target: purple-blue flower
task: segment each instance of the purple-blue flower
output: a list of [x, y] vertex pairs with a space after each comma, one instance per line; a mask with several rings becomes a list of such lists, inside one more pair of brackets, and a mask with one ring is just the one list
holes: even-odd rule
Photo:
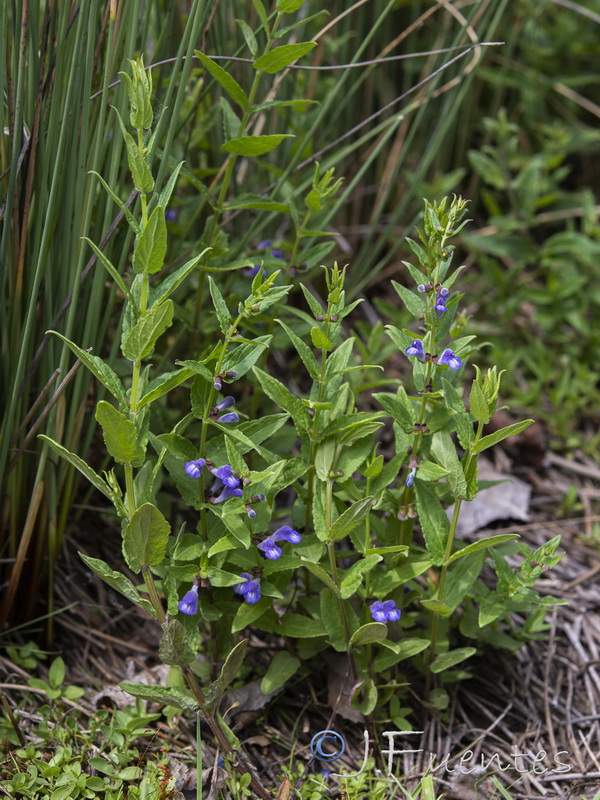
[[454, 352], [450, 349], [445, 349], [439, 357], [437, 361], [437, 365], [447, 365], [451, 370], [455, 371], [461, 368], [462, 364], [462, 361], [460, 357], [454, 354]]
[[239, 422], [239, 415], [235, 412], [230, 412], [225, 414], [218, 418], [217, 417], [217, 422], [222, 423], [235, 423]]
[[213, 469], [212, 472], [223, 484], [230, 488], [235, 488], [239, 486], [240, 482], [239, 478], [234, 475], [232, 467], [227, 464], [221, 467]]
[[409, 473], [405, 481], [405, 486], [409, 488], [413, 486], [415, 475], [416, 477], [416, 468], [412, 468]]
[[396, 606], [395, 602], [392, 599], [384, 602], [380, 601], [374, 602], [370, 607], [371, 615], [374, 620], [378, 622], [397, 621], [401, 618], [401, 611]]
[[244, 276], [254, 278], [260, 269], [260, 265], [253, 265], [255, 266], [243, 268], [241, 271]]
[[438, 317], [441, 317], [446, 310], [446, 299], [449, 293], [449, 290], [445, 288], [441, 288], [437, 293], [436, 298], [434, 309]]
[[405, 350], [405, 354], [409, 356], [415, 356], [419, 360], [424, 362], [426, 360], [426, 356], [424, 351], [423, 346], [422, 340], [418, 339], [417, 340], [413, 340], [412, 344]]
[[266, 558], [272, 560], [276, 560], [281, 557], [282, 551], [280, 547], [275, 543], [274, 539], [270, 537], [265, 540], [258, 545], [258, 549], [262, 550]]
[[223, 411], [232, 407], [235, 403], [235, 399], [231, 396], [227, 396], [221, 400], [212, 410], [211, 408], [211, 413], [215, 414], [218, 412]]
[[245, 579], [243, 583], [240, 583], [233, 586], [233, 592], [242, 596], [246, 602], [253, 604], [257, 603], [261, 599], [260, 584], [260, 579], [253, 579], [249, 573], [241, 573], [241, 576]]
[[283, 526], [274, 533], [272, 537], [273, 541], [284, 540], [288, 542], [293, 544], [297, 544], [301, 542], [302, 538], [298, 532], [289, 526]]
[[256, 249], [260, 251], [260, 250], [264, 250], [270, 247], [272, 243], [270, 239], [269, 239], [261, 241], [257, 246]]
[[191, 588], [178, 603], [178, 608], [181, 613], [188, 615], [193, 615], [197, 613], [198, 609], [198, 585], [193, 584]]
[[202, 470], [205, 464], [206, 463], [204, 459], [200, 458], [192, 461], [186, 462], [184, 467], [185, 471], [190, 477], [194, 478], [198, 478], [201, 476]]
[[211, 497], [209, 502], [213, 504], [217, 504], [225, 501], [233, 497], [237, 497], [239, 498], [243, 497], [243, 490], [240, 488], [231, 488], [227, 486], [223, 486], [221, 493], [217, 496]]
[[250, 504], [246, 504], [245, 508], [248, 516], [250, 519], [254, 519], [256, 516], [256, 511], [254, 510]]

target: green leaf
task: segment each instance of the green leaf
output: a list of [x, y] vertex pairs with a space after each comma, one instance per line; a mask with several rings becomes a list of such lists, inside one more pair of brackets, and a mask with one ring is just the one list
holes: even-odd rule
[[275, 48], [257, 59], [252, 65], [256, 70], [270, 74], [275, 74], [310, 51], [316, 46], [316, 42], [305, 42], [301, 43], [282, 45]]
[[457, 454], [450, 434], [446, 431], [438, 431], [432, 435], [431, 449], [431, 453], [437, 463], [447, 471], [447, 481], [455, 498], [460, 499], [466, 499], [467, 495], [467, 485], [462, 466]]
[[115, 372], [99, 357], [91, 355], [59, 333], [51, 330], [46, 332], [59, 337], [94, 375], [114, 396], [122, 407], [126, 407], [126, 395], [122, 384]]
[[236, 18], [236, 22], [240, 27], [247, 45], [253, 58], [255, 59], [258, 51], [258, 44], [254, 33], [251, 27], [244, 20]]
[[193, 270], [197, 267], [200, 260], [211, 248], [205, 248], [200, 254], [187, 261], [184, 265], [168, 276], [151, 292], [149, 305], [151, 308], [161, 305], [178, 287]]
[[381, 472], [383, 468], [384, 459], [383, 455], [378, 455], [363, 471], [363, 475], [368, 478], [376, 478]]
[[375, 668], [377, 672], [383, 671], [399, 661], [411, 658], [429, 647], [430, 643], [427, 639], [413, 638], [408, 638], [396, 643], [385, 641], [381, 643], [393, 653], [382, 653], [377, 656], [375, 660]]
[[304, 566], [325, 584], [333, 593], [336, 597], [340, 597], [340, 591], [328, 573], [318, 564], [312, 562], [301, 556], [300, 560]]
[[187, 634], [182, 624], [176, 619], [171, 619], [166, 626], [159, 647], [159, 656], [163, 663], [171, 665], [175, 665], [188, 664], [195, 660], [196, 656], [189, 644]]
[[324, 310], [319, 302], [311, 293], [304, 284], [300, 283], [300, 287], [315, 318], [319, 315], [324, 314]]
[[278, 407], [290, 414], [298, 432], [302, 436], [307, 434], [309, 428], [312, 424], [312, 419], [299, 398], [293, 394], [281, 383], [256, 366], [253, 370], [265, 394], [278, 405]]
[[242, 209], [258, 209], [267, 211], [276, 211], [282, 213], [289, 213], [289, 205], [258, 195], [248, 193], [244, 193], [237, 196], [227, 204], [227, 210]]
[[330, 474], [332, 470], [336, 453], [336, 442], [330, 438], [320, 444], [317, 448], [314, 460], [315, 471], [318, 478], [322, 481], [326, 481], [330, 479]]
[[269, 34], [270, 32], [270, 28], [268, 23], [268, 19], [264, 4], [263, 4], [262, 0], [252, 0], [254, 7], [266, 33]]
[[254, 157], [268, 153], [275, 148], [286, 138], [294, 138], [293, 135], [287, 135], [278, 134], [274, 135], [245, 136], [240, 138], [231, 139], [222, 145], [222, 149], [235, 155]]
[[364, 575], [371, 571], [382, 559], [381, 554], [369, 554], [354, 563], [346, 572], [341, 581], [340, 588], [340, 594], [343, 599], [348, 599], [359, 590], [363, 583]]
[[399, 398], [387, 393], [374, 393], [373, 396], [390, 415], [395, 422], [397, 422], [401, 429], [408, 433], [412, 433], [414, 425], [413, 419]]
[[446, 618], [451, 616], [453, 612], [453, 609], [445, 603], [436, 598], [428, 598], [420, 601], [422, 606], [432, 612]]
[[394, 288], [410, 313], [417, 319], [426, 311], [426, 304], [422, 295], [417, 294], [395, 281], [391, 281]]
[[477, 421], [488, 423], [491, 418], [491, 413], [488, 407], [488, 404], [478, 381], [474, 381], [471, 388], [469, 401], [470, 407], [470, 412]]
[[234, 78], [230, 75], [220, 66], [206, 55], [195, 49], [194, 54], [202, 63], [205, 68], [209, 73], [221, 86], [235, 103], [245, 112], [248, 108], [248, 99], [244, 91]]
[[439, 673], [454, 666], [470, 657], [476, 653], [477, 649], [473, 647], [466, 647], [462, 648], [459, 648], [440, 655], [433, 661], [430, 668], [433, 673]]
[[79, 553], [80, 557], [89, 568], [100, 578], [112, 588], [122, 595], [135, 605], [148, 612], [151, 616], [156, 617], [156, 613], [150, 602], [142, 598], [134, 585], [126, 576], [119, 572], [112, 570], [108, 564], [101, 560]]
[[486, 449], [511, 436], [519, 434], [533, 423], [534, 419], [527, 419], [510, 425], [482, 438], [478, 441], [472, 443], [471, 450], [474, 453], [479, 453]]
[[65, 674], [65, 661], [60, 657], [56, 657], [53, 661], [49, 668], [48, 679], [51, 687], [56, 689], [64, 682]]
[[294, 333], [292, 329], [279, 319], [276, 320], [285, 331], [295, 348], [303, 362], [310, 376], [314, 380], [318, 380], [320, 374], [320, 370], [316, 359], [313, 353], [307, 344], [298, 336]]
[[123, 553], [130, 569], [135, 573], [139, 573], [144, 567], [156, 565], [162, 562], [166, 554], [167, 544], [170, 531], [170, 525], [159, 510], [152, 504], [146, 503], [134, 512], [126, 528], [123, 540]]
[[43, 441], [62, 458], [64, 459], [82, 473], [90, 482], [96, 488], [107, 497], [111, 500], [111, 492], [107, 483], [84, 461], [77, 455], [72, 453], [46, 435], [41, 434], [37, 437]]
[[129, 288], [115, 267], [101, 250], [87, 237], [82, 237], [90, 246], [111, 277], [131, 304], [135, 307], [136, 304]]
[[222, 334], [226, 334], [231, 326], [232, 318], [224, 299], [217, 285], [211, 276], [208, 277], [210, 291]]
[[226, 689], [236, 677], [244, 660], [248, 643], [248, 639], [242, 639], [229, 653], [217, 679], [210, 686], [207, 693], [207, 708], [210, 714], [218, 705], [221, 697]]
[[310, 333], [311, 339], [315, 347], [321, 350], [328, 351], [333, 350], [333, 345], [324, 333], [316, 326], [311, 328]]
[[169, 705], [184, 711], [194, 711], [198, 709], [199, 705], [191, 692], [184, 688], [172, 686], [162, 686], [154, 684], [149, 685], [124, 681], [119, 683], [119, 687], [133, 696], [164, 705]]
[[278, 0], [276, 8], [279, 12], [286, 13], [292, 13], [298, 10], [303, 4], [306, 0]]
[[507, 605], [506, 600], [502, 598], [494, 591], [491, 591], [481, 600], [480, 605], [478, 623], [480, 627], [484, 627], [504, 615], [507, 610]]
[[232, 513], [223, 513], [221, 518], [226, 528], [246, 549], [250, 547], [251, 541], [251, 537], [249, 529], [242, 519], [241, 515]]
[[149, 218], [143, 231], [137, 238], [134, 250], [132, 263], [135, 274], [141, 274], [145, 273], [153, 274], [161, 270], [164, 264], [167, 247], [167, 232], [163, 206], [157, 206]]
[[161, 305], [152, 308], [138, 321], [129, 334], [122, 346], [122, 350], [124, 357], [133, 362], [142, 360], [150, 355], [153, 351], [157, 340], [172, 324], [174, 309], [173, 302], [169, 299]]
[[113, 107], [117, 116], [122, 135], [126, 145], [128, 164], [136, 190], [141, 193], [148, 193], [153, 191], [154, 187], [154, 180], [151, 173], [144, 156], [134, 139], [127, 131], [117, 109]]
[[263, 336], [251, 341], [247, 341], [229, 350], [225, 358], [222, 369], [223, 373], [232, 370], [237, 372], [236, 380], [244, 376], [264, 354], [268, 348], [271, 336]]
[[329, 539], [332, 541], [339, 541], [349, 534], [353, 530], [368, 516], [373, 507], [373, 497], [369, 496], [356, 502], [342, 513], [340, 517], [334, 522], [329, 533]]
[[95, 416], [103, 431], [103, 437], [108, 451], [115, 461], [129, 465], [139, 466], [144, 461], [144, 449], [138, 444], [135, 424], [111, 404], [105, 401], [100, 401], [97, 406]]
[[378, 697], [378, 690], [372, 678], [367, 678], [358, 687], [352, 698], [352, 705], [362, 712], [365, 716], [369, 716], [373, 712], [377, 705]]
[[463, 548], [452, 554], [448, 560], [448, 564], [464, 556], [482, 549], [495, 546], [503, 543], [509, 541], [519, 538], [519, 534], [498, 534], [500, 535], [491, 536], [473, 543]]
[[182, 368], [169, 373], [165, 373], [161, 375], [147, 385], [144, 395], [138, 400], [138, 410], [177, 387], [194, 375], [194, 371], [187, 368]]
[[387, 627], [384, 623], [378, 622], [371, 622], [362, 626], [354, 632], [350, 639], [350, 646], [355, 647], [383, 641], [387, 636]]
[[279, 624], [276, 629], [279, 634], [287, 637], [300, 638], [312, 638], [325, 635], [326, 631], [321, 621], [297, 614], [293, 613], [289, 613], [282, 617]]
[[241, 630], [259, 620], [267, 610], [271, 608], [272, 604], [272, 600], [267, 597], [262, 597], [258, 603], [254, 604], [243, 602], [240, 605], [232, 624], [231, 632], [234, 633]]
[[418, 464], [418, 476], [420, 480], [431, 482], [437, 481], [447, 476], [448, 474], [448, 470], [431, 461], [424, 460]]
[[431, 488], [426, 484], [416, 480], [414, 486], [419, 521], [425, 540], [427, 550], [434, 565], [439, 566], [443, 565], [446, 545], [450, 530], [450, 524], [443, 508], [438, 498]]
[[270, 694], [276, 691], [282, 686], [297, 672], [301, 665], [300, 660], [286, 651], [280, 651], [274, 658], [261, 682], [260, 689], [263, 694]]

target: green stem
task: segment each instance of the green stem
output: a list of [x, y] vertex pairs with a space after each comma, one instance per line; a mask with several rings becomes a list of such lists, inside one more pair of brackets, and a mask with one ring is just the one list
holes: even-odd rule
[[150, 599], [151, 604], [156, 612], [159, 622], [164, 625], [167, 621], [164, 609], [160, 600], [152, 574], [148, 566], [144, 565], [142, 568], [142, 573], [144, 580]]

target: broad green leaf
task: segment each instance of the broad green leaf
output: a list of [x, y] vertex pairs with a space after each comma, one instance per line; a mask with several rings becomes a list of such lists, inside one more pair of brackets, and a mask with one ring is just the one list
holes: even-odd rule
[[473, 543], [463, 548], [452, 554], [448, 560], [448, 564], [464, 556], [482, 549], [495, 546], [514, 539], [519, 538], [519, 534], [498, 534], [500, 535], [491, 536]]
[[363, 471], [364, 476], [368, 478], [376, 478], [381, 472], [383, 468], [384, 460], [383, 455], [378, 455]]
[[151, 703], [158, 703], [175, 708], [179, 708], [183, 711], [196, 711], [198, 708], [198, 702], [191, 692], [179, 686], [159, 686], [158, 684], [132, 683], [129, 681], [122, 681], [119, 685], [123, 691], [136, 697], [140, 697], [145, 700]]
[[279, 634], [287, 637], [300, 638], [312, 638], [325, 635], [326, 631], [323, 625], [319, 620], [293, 613], [289, 613], [282, 617], [279, 624], [276, 629]]
[[254, 604], [242, 602], [238, 609], [233, 621], [231, 631], [235, 633], [256, 622], [272, 605], [272, 599], [262, 596], [258, 603]]
[[314, 460], [315, 470], [318, 477], [321, 481], [325, 481], [330, 480], [330, 473], [332, 472], [336, 451], [336, 442], [332, 439], [327, 439], [317, 447]]
[[277, 5], [277, 11], [284, 13], [292, 13], [298, 10], [303, 4], [306, 0], [278, 0]]
[[325, 310], [304, 284], [300, 283], [300, 287], [315, 318], [323, 314]]
[[349, 534], [353, 530], [368, 516], [373, 507], [374, 498], [371, 495], [356, 502], [342, 513], [340, 517], [334, 522], [329, 533], [329, 539], [332, 541], [339, 541]]
[[426, 304], [423, 296], [415, 293], [404, 286], [395, 281], [391, 281], [393, 286], [408, 310], [417, 319], [426, 311]]
[[443, 564], [446, 545], [450, 530], [450, 524], [440, 501], [432, 489], [425, 483], [416, 480], [414, 486], [419, 523], [422, 530], [428, 552], [434, 565], [439, 567]]
[[382, 644], [393, 652], [387, 653], [380, 653], [375, 659], [375, 668], [377, 672], [383, 671], [398, 662], [414, 656], [428, 648], [430, 643], [427, 639], [413, 638], [407, 638], [397, 642], [383, 641]]
[[511, 436], [519, 434], [533, 423], [534, 419], [528, 419], [523, 421], [515, 423], [484, 437], [478, 441], [471, 444], [471, 451], [474, 453], [479, 453], [486, 449]]
[[152, 274], [160, 271], [163, 267], [167, 248], [167, 238], [166, 223], [163, 206], [157, 206], [149, 218], [145, 227], [142, 232], [137, 238], [134, 250], [132, 263], [135, 274], [141, 274], [145, 273]]
[[146, 503], [134, 512], [126, 528], [123, 540], [123, 552], [129, 567], [134, 573], [138, 573], [145, 567], [156, 565], [162, 562], [165, 557], [170, 529], [170, 525], [159, 510], [152, 504]]
[[479, 576], [485, 559], [485, 553], [480, 550], [468, 555], [457, 563], [449, 570], [446, 581], [443, 595], [440, 599], [454, 611], [458, 608]]
[[232, 318], [224, 299], [217, 285], [211, 276], [208, 277], [210, 291], [220, 328], [222, 333], [226, 334], [231, 326]]
[[400, 400], [396, 397], [390, 394], [384, 393], [374, 393], [373, 396], [390, 415], [395, 422], [397, 422], [401, 429], [408, 433], [413, 432], [414, 421]]
[[205, 68], [209, 73], [221, 86], [227, 93], [232, 100], [245, 112], [248, 107], [248, 99], [244, 91], [234, 78], [224, 69], [206, 55], [195, 49], [194, 54], [202, 63]]
[[137, 433], [135, 425], [130, 419], [116, 409], [109, 402], [101, 401], [97, 404], [96, 413], [96, 419], [102, 428], [104, 440], [108, 451], [116, 462], [131, 465], [138, 466], [144, 461], [144, 450], [137, 441]]
[[166, 626], [159, 647], [159, 657], [164, 664], [175, 665], [188, 664], [195, 660], [196, 656], [189, 644], [186, 632], [182, 624], [176, 619], [170, 619]]
[[445, 603], [435, 598], [428, 598], [420, 601], [422, 606], [432, 612], [446, 618], [451, 616], [453, 612], [453, 609]]
[[235, 380], [237, 380], [245, 375], [264, 354], [267, 351], [271, 336], [262, 336], [250, 341], [247, 340], [243, 343], [230, 348], [225, 358], [222, 369], [224, 373], [230, 370], [234, 370], [237, 374]]
[[433, 434], [431, 444], [431, 453], [436, 462], [447, 471], [447, 481], [455, 498], [462, 499], [466, 499], [467, 495], [467, 485], [462, 466], [457, 454], [450, 434], [446, 431], [439, 431]]
[[53, 661], [49, 668], [48, 677], [49, 682], [52, 688], [56, 689], [64, 682], [65, 674], [65, 663], [62, 657], [56, 657]]
[[420, 480], [431, 482], [437, 481], [447, 476], [448, 474], [448, 470], [431, 461], [425, 460], [418, 464], [418, 476]]
[[41, 434], [37, 437], [45, 442], [48, 446], [85, 476], [95, 487], [107, 497], [111, 500], [111, 493], [108, 485], [90, 466], [77, 455], [72, 453], [46, 435]]
[[275, 148], [286, 138], [293, 138], [292, 134], [276, 134], [272, 135], [246, 136], [239, 138], [231, 139], [222, 145], [222, 149], [235, 155], [251, 157], [262, 155], [267, 153]]
[[147, 385], [143, 396], [138, 400], [138, 410], [177, 387], [194, 375], [194, 371], [187, 368], [183, 368], [169, 373], [164, 373]]
[[477, 649], [473, 647], [464, 647], [438, 655], [431, 665], [431, 671], [434, 673], [438, 673], [455, 666], [473, 655], [477, 652]]
[[223, 513], [221, 518], [228, 531], [237, 539], [239, 543], [243, 545], [246, 549], [250, 547], [251, 541], [251, 537], [250, 530], [244, 522], [241, 515], [232, 513]]
[[282, 321], [276, 320], [285, 331], [295, 348], [303, 362], [310, 376], [314, 380], [318, 380], [320, 374], [320, 370], [316, 359], [313, 353], [309, 347], [300, 337], [295, 334], [293, 330]]
[[494, 591], [490, 591], [481, 601], [479, 611], [478, 623], [480, 627], [484, 627], [504, 615], [507, 610], [507, 604], [506, 600], [502, 598]]
[[471, 413], [476, 420], [486, 423], [490, 420], [492, 415], [488, 407], [488, 404], [478, 381], [474, 381], [471, 388], [469, 401]]
[[337, 597], [341, 596], [338, 588], [327, 572], [318, 564], [312, 562], [301, 556], [300, 559], [303, 565], [326, 585], [333, 593]]
[[203, 378], [212, 385], [214, 376], [208, 368], [204, 364], [199, 361], [185, 360], [187, 361], [177, 361], [176, 363], [182, 367], [192, 370], [195, 373]]
[[333, 345], [324, 333], [317, 327], [315, 326], [310, 329], [310, 335], [314, 346], [318, 349], [326, 351], [329, 351], [333, 349]]
[[253, 370], [265, 394], [279, 406], [283, 410], [290, 414], [298, 432], [301, 436], [306, 435], [309, 428], [312, 424], [312, 419], [311, 417], [299, 398], [293, 394], [288, 388], [259, 368], [255, 367]]
[[275, 48], [257, 59], [252, 65], [256, 70], [270, 74], [275, 74], [310, 51], [316, 46], [316, 42], [305, 42], [301, 43], [282, 45]]
[[221, 696], [226, 689], [236, 677], [244, 660], [248, 643], [248, 639], [243, 639], [230, 651], [217, 679], [212, 683], [207, 692], [207, 708], [210, 713], [218, 706]]
[[270, 694], [276, 691], [282, 686], [297, 672], [301, 665], [300, 660], [286, 651], [282, 651], [277, 653], [271, 662], [266, 673], [261, 682], [260, 689], [263, 694]]
[[113, 570], [104, 561], [79, 553], [80, 557], [89, 568], [100, 578], [112, 588], [117, 591], [131, 602], [140, 608], [148, 612], [151, 616], [156, 617], [156, 613], [150, 602], [142, 598], [134, 585], [126, 576], [119, 572]]
[[169, 299], [159, 306], [154, 306], [137, 322], [122, 345], [122, 350], [124, 357], [133, 362], [142, 360], [150, 355], [153, 351], [157, 340], [172, 324], [174, 309], [173, 302]]
[[351, 647], [356, 647], [364, 645], [383, 641], [387, 636], [387, 627], [384, 623], [378, 622], [371, 622], [362, 626], [351, 636], [350, 641]]
[[116, 374], [101, 358], [94, 356], [83, 350], [58, 332], [52, 330], [47, 332], [59, 337], [94, 375], [113, 395], [118, 401], [122, 408], [126, 407], [126, 395], [122, 383]]
[[371, 571], [382, 559], [381, 554], [369, 554], [357, 561], [347, 570], [340, 583], [340, 594], [343, 599], [347, 599], [357, 592], [363, 583], [364, 575]]

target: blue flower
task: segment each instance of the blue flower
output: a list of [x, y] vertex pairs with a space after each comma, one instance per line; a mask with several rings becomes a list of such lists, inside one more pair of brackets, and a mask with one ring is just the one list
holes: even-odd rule
[[[213, 469], [212, 472], [223, 484], [230, 488], [235, 488], [239, 486], [240, 482], [239, 478], [234, 475], [232, 467], [227, 464], [221, 467]], [[220, 489], [220, 486], [215, 487]]]
[[186, 462], [184, 467], [185, 471], [190, 477], [194, 478], [198, 478], [201, 476], [202, 470], [205, 464], [206, 463], [204, 459], [200, 458], [192, 461]]
[[[240, 488], [231, 488], [227, 486], [223, 486], [221, 493], [217, 496], [211, 497], [209, 502], [213, 504], [217, 504], [225, 501], [233, 497], [239, 498], [243, 497], [243, 490]], [[214, 485], [212, 488], [214, 489]]]
[[272, 243], [273, 242], [269, 239], [261, 241], [257, 246], [256, 249], [259, 251], [268, 249], [271, 245]]
[[283, 540], [293, 544], [297, 544], [301, 542], [302, 538], [298, 532], [289, 526], [284, 526], [280, 528], [273, 534], [272, 538], [274, 541]]
[[454, 354], [454, 352], [450, 349], [445, 349], [439, 357], [437, 361], [437, 365], [447, 365], [451, 370], [455, 371], [461, 368], [462, 364], [462, 361], [460, 357]]
[[261, 267], [260, 265], [255, 265], [251, 267], [243, 268], [241, 271], [244, 276], [254, 278], [259, 271]]
[[216, 414], [216, 413], [227, 409], [232, 407], [235, 403], [235, 399], [231, 396], [227, 396], [221, 400], [211, 411], [212, 414]]
[[416, 467], [413, 467], [410, 471], [405, 481], [405, 486], [409, 488], [413, 486], [415, 475], [416, 477]]
[[246, 504], [245, 508], [248, 516], [250, 519], [254, 519], [256, 516], [256, 511], [254, 510], [250, 504]]
[[370, 607], [371, 615], [374, 620], [378, 622], [397, 621], [401, 618], [401, 611], [396, 606], [395, 602], [392, 599], [384, 602], [380, 601], [374, 602]]
[[275, 542], [273, 538], [268, 538], [262, 542], [258, 545], [258, 549], [262, 550], [267, 559], [276, 560], [281, 557], [282, 553], [281, 549]]
[[438, 317], [441, 317], [446, 310], [446, 299], [449, 293], [449, 290], [445, 288], [441, 288], [437, 293], [436, 298], [434, 309]]
[[425, 362], [426, 360], [426, 355], [424, 351], [423, 346], [422, 340], [418, 339], [417, 340], [413, 340], [412, 344], [405, 350], [405, 354], [409, 356], [414, 356], [418, 358], [418, 360]]
[[239, 422], [239, 415], [235, 412], [231, 412], [221, 416], [221, 417], [217, 418], [217, 422], [222, 423], [235, 423]]
[[197, 613], [198, 609], [198, 585], [193, 584], [191, 588], [178, 603], [178, 608], [181, 613], [188, 615], [193, 615]]
[[260, 583], [260, 579], [253, 579], [249, 573], [241, 573], [241, 576], [245, 579], [243, 583], [240, 583], [233, 586], [233, 592], [242, 596], [246, 602], [253, 604], [257, 603], [261, 599]]

